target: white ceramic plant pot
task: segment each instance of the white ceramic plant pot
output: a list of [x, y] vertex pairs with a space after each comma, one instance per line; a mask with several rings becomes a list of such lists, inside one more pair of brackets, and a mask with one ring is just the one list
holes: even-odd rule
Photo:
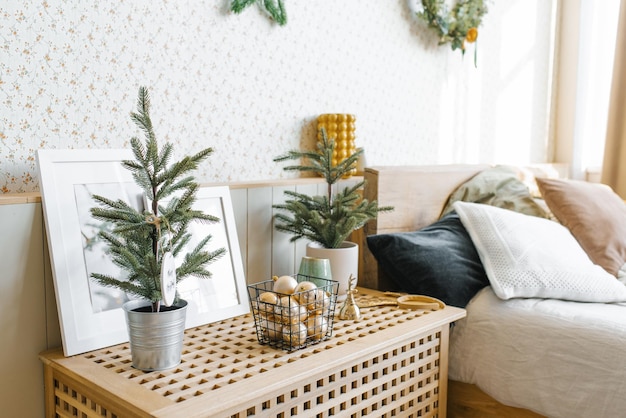
[[127, 302], [122, 306], [125, 313], [129, 337], [133, 367], [145, 371], [165, 370], [174, 367], [180, 363], [184, 336], [187, 302], [180, 299], [168, 310], [156, 313], [145, 311], [145, 306], [149, 307], [150, 303], [143, 300], [135, 300]]
[[330, 260], [332, 279], [339, 283], [339, 287], [337, 301], [342, 303], [346, 298], [350, 276], [352, 276], [354, 281], [355, 287], [358, 277], [359, 251], [358, 244], [345, 240], [339, 248], [324, 248], [321, 244], [314, 242], [307, 244], [306, 251], [307, 256]]

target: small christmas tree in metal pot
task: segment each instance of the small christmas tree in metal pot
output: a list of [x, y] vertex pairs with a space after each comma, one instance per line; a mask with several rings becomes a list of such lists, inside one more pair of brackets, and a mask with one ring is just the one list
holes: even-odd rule
[[[99, 236], [107, 245], [107, 252], [113, 263], [120, 267], [127, 277], [118, 277], [97, 273], [91, 273], [92, 279], [104, 286], [117, 288], [133, 296], [149, 301], [151, 314], [164, 314], [162, 305], [170, 306], [178, 297], [175, 284], [190, 276], [208, 279], [211, 275], [206, 266], [226, 253], [225, 247], [211, 252], [205, 248], [212, 236], [206, 236], [195, 246], [188, 248], [191, 236], [187, 229], [191, 222], [219, 222], [218, 218], [194, 209], [193, 205], [198, 185], [189, 173], [193, 170], [213, 152], [212, 148], [207, 148], [194, 155], [185, 157], [173, 164], [169, 164], [173, 151], [173, 144], [167, 143], [159, 148], [149, 113], [150, 103], [148, 91], [145, 87], [140, 87], [136, 112], [131, 113], [131, 118], [145, 134], [145, 143], [134, 136], [130, 141], [135, 160], [126, 160], [121, 163], [131, 172], [135, 182], [143, 191], [147, 204], [145, 210], [138, 210], [122, 200], [112, 200], [99, 195], [92, 196], [100, 206], [90, 209], [93, 217], [111, 224], [113, 229], [99, 231]], [[180, 349], [174, 348], [178, 353], [178, 361], [153, 364], [140, 360], [136, 363], [132, 329], [136, 326], [129, 323], [133, 364], [143, 370], [155, 370], [172, 367], [180, 361]], [[184, 330], [184, 315], [181, 328], [179, 318], [180, 340], [177, 344], [182, 345], [182, 334]], [[171, 308], [185, 308], [187, 302], [183, 301]], [[132, 310], [124, 305], [129, 322], [129, 310], [139, 311], [134, 305]], [[152, 322], [147, 328], [158, 328]], [[161, 283], [169, 283], [167, 290]], [[150, 352], [144, 360], [154, 355]], [[181, 260], [177, 267], [176, 260]]]

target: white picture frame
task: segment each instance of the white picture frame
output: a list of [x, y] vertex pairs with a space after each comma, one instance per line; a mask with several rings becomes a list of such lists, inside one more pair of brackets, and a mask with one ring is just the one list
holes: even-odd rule
[[[38, 150], [37, 154], [42, 202], [60, 324], [64, 355], [70, 356], [126, 342], [128, 337], [122, 304], [127, 297], [116, 290], [97, 286], [90, 278], [90, 269], [103, 274], [102, 268], [115, 268], [106, 258], [103, 244], [93, 240], [102, 224], [90, 217], [89, 208], [97, 205], [90, 195], [94, 192], [109, 198], [121, 198], [135, 205], [142, 205], [144, 200], [140, 189], [134, 184], [131, 173], [121, 165], [121, 160], [134, 160], [131, 150]], [[180, 296], [188, 302], [186, 329], [250, 312], [246, 284], [229, 188], [225, 186], [199, 187], [194, 208], [218, 217], [221, 221], [213, 224], [193, 223], [190, 229], [193, 238], [190, 246], [210, 232], [212, 236], [206, 250], [213, 251], [224, 246], [226, 254], [207, 267], [213, 276], [208, 279], [186, 278], [179, 286]]]

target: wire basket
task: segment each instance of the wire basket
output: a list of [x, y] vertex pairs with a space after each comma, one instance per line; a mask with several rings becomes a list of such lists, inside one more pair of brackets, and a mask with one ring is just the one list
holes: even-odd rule
[[303, 290], [292, 294], [273, 292], [274, 280], [270, 280], [248, 285], [248, 290], [251, 309], [253, 313], [257, 335], [259, 343], [289, 351], [293, 351], [331, 338], [339, 284], [335, 281], [298, 274], [292, 276], [298, 283], [297, 290]]

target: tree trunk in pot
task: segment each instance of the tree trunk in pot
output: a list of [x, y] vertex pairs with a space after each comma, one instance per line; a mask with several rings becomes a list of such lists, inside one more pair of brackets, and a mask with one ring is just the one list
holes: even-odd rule
[[145, 371], [167, 370], [174, 367], [180, 363], [184, 336], [187, 302], [181, 299], [165, 310], [160, 312], [151, 312], [151, 303], [143, 300], [134, 300], [123, 304], [129, 336], [133, 367]]
[[307, 256], [319, 258], [325, 258], [330, 260], [332, 279], [339, 283], [339, 288], [337, 302], [343, 302], [346, 298], [350, 276], [352, 275], [355, 286], [358, 277], [359, 251], [358, 244], [346, 241], [338, 248], [324, 248], [321, 244], [314, 242], [307, 244], [306, 251]]

